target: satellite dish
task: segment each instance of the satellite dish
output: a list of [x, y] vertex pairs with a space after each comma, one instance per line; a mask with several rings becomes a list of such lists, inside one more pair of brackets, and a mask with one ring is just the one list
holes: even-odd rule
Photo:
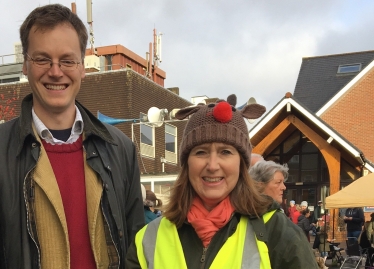
[[150, 123], [156, 127], [158, 127], [162, 126], [165, 115], [167, 115], [168, 111], [167, 109], [159, 109], [156, 107], [153, 107], [149, 108], [147, 115], [149, 123]]
[[254, 97], [250, 97], [252, 98], [249, 98], [248, 102], [247, 100], [247, 105], [252, 104], [257, 104], [257, 103]]
[[176, 108], [172, 110], [169, 114], [169, 118], [170, 120], [175, 119], [175, 114], [181, 109], [178, 108]]

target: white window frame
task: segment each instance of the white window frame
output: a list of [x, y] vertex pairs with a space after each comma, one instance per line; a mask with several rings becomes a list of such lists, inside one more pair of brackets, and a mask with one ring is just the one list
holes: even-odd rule
[[[177, 157], [178, 151], [177, 153], [178, 148], [177, 137], [177, 127], [168, 123], [165, 123], [165, 159], [167, 162], [176, 163], [177, 163]], [[173, 136], [174, 136], [175, 150], [174, 152], [173, 152], [166, 150], [166, 134]], [[167, 132], [167, 125], [171, 127], [175, 130], [175, 132], [174, 134], [169, 132]]]
[[[141, 123], [140, 126], [139, 130], [140, 136], [140, 153], [141, 155], [153, 158], [155, 158], [155, 127], [151, 125], [145, 123]], [[142, 128], [143, 126], [147, 126], [147, 127], [151, 128], [152, 136], [152, 145], [146, 144], [147, 143], [142, 143]]]

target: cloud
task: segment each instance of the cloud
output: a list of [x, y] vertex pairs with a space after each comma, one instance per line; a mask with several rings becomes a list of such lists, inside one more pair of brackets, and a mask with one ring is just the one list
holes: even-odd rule
[[[166, 73], [165, 87], [179, 87], [181, 96], [189, 101], [192, 96], [204, 95], [215, 97], [225, 98], [233, 92], [238, 96], [238, 105], [247, 101], [252, 96], [269, 110], [288, 92], [293, 92], [303, 57], [368, 50], [373, 48], [373, 19], [372, 13], [374, 2], [366, 0], [352, 2], [348, 0], [314, 1], [279, 0], [260, 1], [250, 0], [214, 1], [134, 0], [93, 0], [93, 26], [96, 46], [121, 44], [144, 58], [153, 39], [153, 27], [163, 34], [163, 60], [160, 66]], [[23, 20], [35, 6], [33, 2], [22, 0], [13, 0], [8, 6], [0, 11], [0, 20], [2, 39], [0, 46], [0, 54], [13, 54], [13, 43], [18, 42], [18, 29]], [[76, 0], [78, 14], [86, 23], [86, 0]], [[70, 7], [71, 1], [61, 0], [60, 3]], [[54, 1], [38, 1], [42, 5]]]

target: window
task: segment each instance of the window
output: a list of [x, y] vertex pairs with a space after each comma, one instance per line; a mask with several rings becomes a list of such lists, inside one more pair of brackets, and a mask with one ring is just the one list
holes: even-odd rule
[[165, 123], [165, 158], [168, 162], [177, 163], [177, 129], [175, 126], [168, 124]]
[[105, 55], [106, 61], [106, 66], [107, 66], [106, 70], [112, 70], [112, 55], [107, 55], [106, 57]]
[[141, 143], [146, 144], [152, 146], [153, 146], [153, 140], [154, 142], [153, 135], [153, 129], [152, 127], [145, 124], [141, 124], [140, 131], [141, 129]]
[[361, 65], [360, 63], [358, 64], [341, 65], [339, 65], [337, 74], [353, 73], [361, 71]]
[[155, 148], [154, 127], [151, 126], [146, 124], [140, 124], [140, 151], [142, 155], [155, 158]]
[[165, 124], [165, 150], [175, 153], [176, 153], [176, 127], [168, 124]]

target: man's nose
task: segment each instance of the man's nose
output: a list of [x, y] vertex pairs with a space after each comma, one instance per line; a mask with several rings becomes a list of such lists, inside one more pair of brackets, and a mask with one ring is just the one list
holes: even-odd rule
[[48, 71], [49, 75], [54, 76], [62, 76], [63, 74], [63, 72], [60, 67], [61, 67], [60, 63], [51, 62], [50, 65], [50, 67]]

